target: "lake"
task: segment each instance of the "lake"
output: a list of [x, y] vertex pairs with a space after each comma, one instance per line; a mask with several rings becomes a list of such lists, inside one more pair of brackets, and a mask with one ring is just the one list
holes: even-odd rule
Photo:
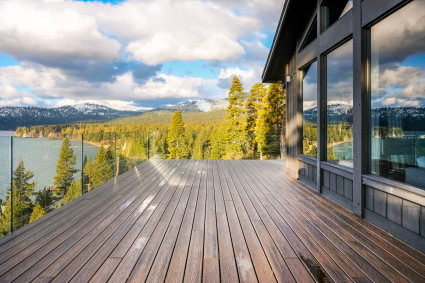
[[[41, 190], [45, 187], [48, 187], [53, 184], [53, 179], [56, 174], [56, 166], [63, 140], [49, 140], [42, 138], [19, 138], [13, 137], [13, 166], [14, 170], [22, 159], [26, 170], [30, 170], [34, 172], [34, 176], [32, 180], [37, 183], [35, 191]], [[9, 182], [10, 163], [9, 159], [10, 137], [14, 132], [0, 131], [0, 198], [5, 202], [7, 190], [10, 186]], [[75, 180], [79, 178], [81, 173], [81, 142], [71, 140], [70, 143], [75, 155], [77, 156], [77, 162], [76, 167], [79, 171], [74, 176]], [[84, 143], [84, 155], [88, 157], [90, 156], [94, 159], [100, 147]]]

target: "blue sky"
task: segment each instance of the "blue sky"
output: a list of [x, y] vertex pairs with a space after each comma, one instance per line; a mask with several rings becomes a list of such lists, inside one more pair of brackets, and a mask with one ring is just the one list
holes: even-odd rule
[[230, 2], [222, 0], [125, 0], [80, 1], [62, 0], [2, 0], [0, 4], [1, 15], [0, 20], [0, 106], [38, 106], [53, 107], [88, 102], [101, 104], [120, 109], [141, 110], [161, 105], [202, 98], [216, 99], [226, 97], [231, 78], [236, 74], [247, 89], [261, 80], [261, 75], [274, 35], [284, 0], [235, 0]]

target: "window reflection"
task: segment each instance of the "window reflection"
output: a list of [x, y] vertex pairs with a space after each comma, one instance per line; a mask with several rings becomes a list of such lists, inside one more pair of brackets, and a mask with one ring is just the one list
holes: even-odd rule
[[352, 114], [353, 100], [353, 42], [350, 40], [327, 55], [327, 161], [333, 163], [349, 167], [353, 167], [353, 147], [352, 126], [353, 118]]
[[372, 27], [370, 35], [371, 47], [371, 71], [370, 75], [371, 115], [371, 173], [380, 176], [407, 183], [418, 187], [425, 188], [425, 32], [425, 0], [416, 0]]
[[317, 62], [315, 62], [310, 65], [302, 70], [303, 76], [302, 86], [303, 100], [303, 154], [308, 156], [317, 157]]

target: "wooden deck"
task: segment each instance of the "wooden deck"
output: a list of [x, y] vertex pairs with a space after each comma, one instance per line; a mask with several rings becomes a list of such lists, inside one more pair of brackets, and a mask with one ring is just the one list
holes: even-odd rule
[[0, 282], [37, 282], [106, 282], [144, 282], [181, 282], [220, 281], [273, 282], [277, 281], [322, 282], [334, 281], [425, 282], [425, 255], [419, 252], [345, 209], [285, 175], [282, 161], [215, 161], [151, 160], [61, 208], [9, 235], [0, 239]]

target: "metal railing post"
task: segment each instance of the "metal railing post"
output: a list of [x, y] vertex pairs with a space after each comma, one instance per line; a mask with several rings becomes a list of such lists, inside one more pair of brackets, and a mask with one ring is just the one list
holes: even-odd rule
[[14, 197], [13, 186], [13, 136], [11, 136], [10, 141], [10, 186], [11, 190], [10, 188], [11, 195], [10, 193], [11, 209], [11, 216], [10, 231], [13, 232], [13, 222], [14, 200], [13, 195]]
[[148, 161], [150, 157], [149, 154], [149, 149], [150, 145], [149, 144], [150, 132], [148, 129], [147, 134], [147, 157]]
[[81, 195], [85, 194], [84, 193], [84, 135], [82, 132], [81, 137], [81, 166], [82, 164], [81, 171]]
[[117, 161], [117, 143], [116, 136], [116, 132], [114, 132], [114, 136], [115, 148], [115, 178], [118, 174], [117, 169], [118, 168]]

